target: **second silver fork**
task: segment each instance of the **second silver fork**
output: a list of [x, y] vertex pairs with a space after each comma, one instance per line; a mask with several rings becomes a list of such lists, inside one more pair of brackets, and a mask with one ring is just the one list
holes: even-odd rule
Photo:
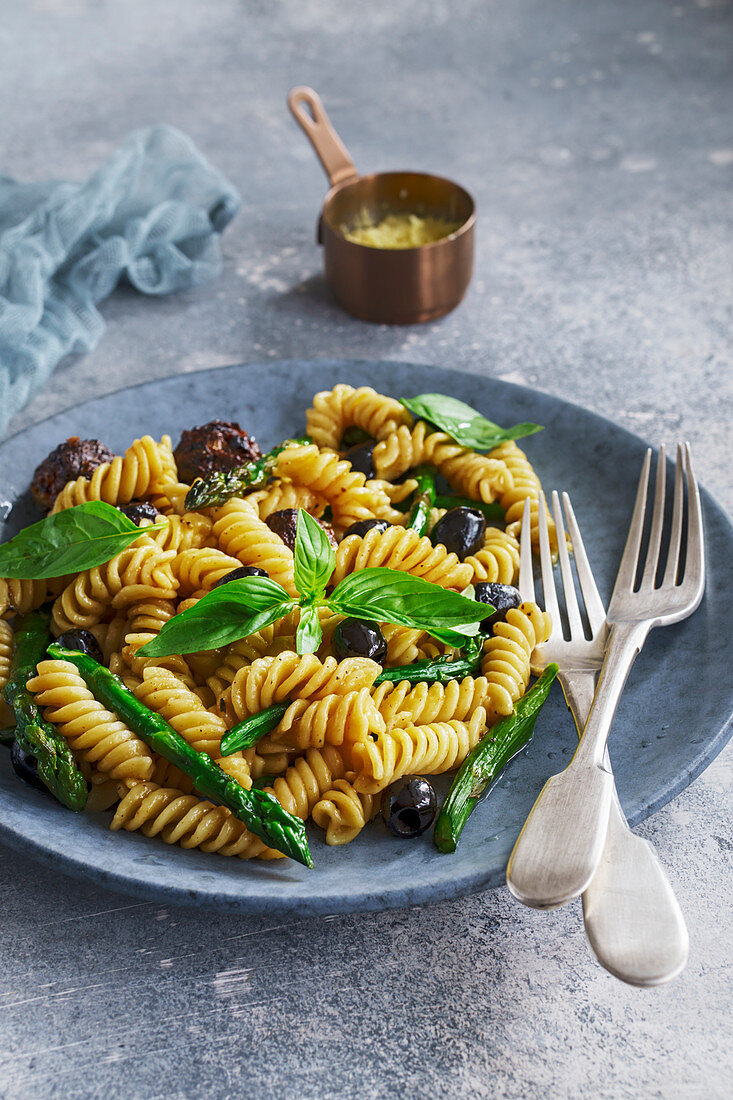
[[[650, 843], [630, 832], [614, 786], [602, 857], [597, 870], [583, 894], [583, 910], [587, 937], [598, 960], [611, 974], [628, 983], [645, 987], [657, 985], [674, 978], [686, 964], [689, 940], [683, 916], [666, 875]], [[592, 705], [597, 674], [601, 667], [608, 635], [605, 611], [593, 577], [569, 496], [562, 494], [580, 588], [592, 636], [585, 640], [568, 553], [560, 499], [556, 491], [551, 498], [558, 535], [561, 573], [570, 633], [568, 642], [563, 637], [553, 571], [543, 497], [539, 508], [541, 561], [545, 604], [553, 619], [552, 638], [538, 653], [541, 659], [558, 663], [558, 676], [580, 737]], [[535, 600], [530, 525], [529, 500], [523, 516], [519, 586], [523, 600]], [[612, 773], [607, 751], [603, 766]]]

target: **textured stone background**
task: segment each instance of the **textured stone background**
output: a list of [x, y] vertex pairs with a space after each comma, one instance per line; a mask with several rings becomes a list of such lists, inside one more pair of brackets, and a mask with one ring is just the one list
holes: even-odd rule
[[[136, 381], [266, 356], [378, 356], [446, 364], [536, 386], [591, 407], [655, 442], [690, 438], [702, 480], [730, 508], [730, 478], [733, 133], [730, 4], [716, 0], [554, 0], [347, 3], [343, 0], [114, 0], [0, 0], [0, 171], [25, 178], [78, 177], [94, 169], [130, 129], [162, 120], [182, 127], [241, 188], [245, 207], [225, 237], [226, 269], [218, 282], [186, 296], [151, 301], [121, 290], [103, 308], [109, 329], [96, 353], [65, 366], [13, 425], [16, 430], [78, 400]], [[521, 909], [504, 891], [417, 911], [283, 923], [161, 909], [62, 878], [5, 849], [0, 850], [4, 966], [0, 989], [0, 1097], [324, 1097], [393, 1095], [712, 1098], [730, 1095], [730, 750], [688, 790], [640, 829], [658, 847], [688, 918], [692, 947], [688, 969], [672, 986], [647, 993], [623, 987], [596, 965], [585, 944], [579, 906], [544, 915]], [[453, 315], [431, 326], [392, 329], [361, 325], [338, 312], [323, 286], [312, 233], [325, 182], [310, 148], [284, 107], [285, 91], [298, 82], [315, 85], [360, 168], [421, 168], [456, 176], [477, 197], [480, 213], [478, 267], [466, 301]]]

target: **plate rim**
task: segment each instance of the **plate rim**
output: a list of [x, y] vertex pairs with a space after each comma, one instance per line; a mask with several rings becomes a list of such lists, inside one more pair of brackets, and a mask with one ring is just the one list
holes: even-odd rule
[[[0, 839], [15, 851], [26, 851], [43, 864], [125, 894], [150, 900], [165, 900], [170, 903], [222, 911], [258, 914], [298, 912], [301, 916], [372, 911], [437, 903], [497, 888], [505, 882], [504, 871], [484, 873], [467, 869], [463, 875], [413, 887], [404, 883], [376, 895], [366, 891], [341, 895], [336, 909], [332, 895], [310, 894], [300, 899], [273, 894], [264, 896], [224, 894], [211, 885], [193, 889], [172, 883], [156, 884], [153, 878], [135, 878], [112, 867], [89, 866], [67, 849], [52, 848], [27, 835], [5, 820], [4, 805], [0, 802]], [[566, 408], [577, 409], [587, 418], [624, 435], [637, 446], [649, 447], [658, 455], [658, 449], [624, 426], [580, 404], [542, 389], [467, 370], [399, 359], [362, 357], [350, 358], [328, 356], [323, 358], [304, 358], [292, 357], [244, 361], [141, 381], [64, 407], [0, 440], [0, 457], [7, 445], [60, 416], [152, 385], [243, 368], [285, 369], [290, 366], [304, 364], [345, 370], [377, 364], [432, 371], [437, 369], [497, 386], [502, 390], [524, 396], [537, 394]], [[628, 817], [632, 827], [656, 812], [687, 787], [715, 760], [733, 735], [733, 715], [732, 711], [712, 739], [707, 741], [685, 773], [668, 782], [651, 801]], [[733, 541], [733, 522], [725, 509], [710, 491], [701, 485], [701, 494], [712, 506]]]

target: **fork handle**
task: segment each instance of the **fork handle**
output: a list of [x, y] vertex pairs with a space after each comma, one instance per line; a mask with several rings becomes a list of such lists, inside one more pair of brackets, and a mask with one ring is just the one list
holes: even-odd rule
[[634, 661], [643, 645], [650, 628], [649, 622], [623, 622], [611, 624], [604, 661], [589, 716], [569, 768], [593, 765], [603, 769], [608, 735], [622, 691]]
[[605, 765], [606, 741], [615, 710], [631, 666], [642, 646], [649, 628], [647, 623], [618, 623], [611, 626], [605, 660], [589, 716], [580, 743], [568, 767], [545, 783], [520, 833], [507, 866], [507, 883], [512, 893], [525, 904], [539, 908], [554, 908], [580, 895], [590, 883], [601, 859], [608, 825], [614, 784], [613, 775]]

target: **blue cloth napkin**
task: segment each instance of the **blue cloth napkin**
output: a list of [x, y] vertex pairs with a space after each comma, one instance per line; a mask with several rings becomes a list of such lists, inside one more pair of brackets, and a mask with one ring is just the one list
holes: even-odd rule
[[0, 175], [0, 438], [4, 435], [9, 419], [22, 408], [66, 354], [95, 348], [105, 328], [96, 305], [125, 277], [142, 293], [159, 295], [199, 285], [217, 274], [221, 267], [220, 234], [242, 205], [237, 189], [207, 161], [184, 134], [166, 125], [131, 133], [107, 162], [84, 183], [59, 182], [21, 183]]

